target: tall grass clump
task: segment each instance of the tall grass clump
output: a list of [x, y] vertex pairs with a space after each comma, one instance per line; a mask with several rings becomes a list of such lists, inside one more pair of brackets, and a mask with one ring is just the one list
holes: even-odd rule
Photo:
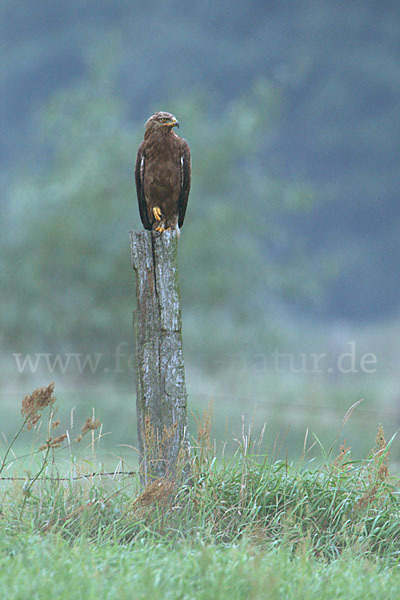
[[[303, 457], [295, 464], [275, 460], [261, 451], [265, 428], [256, 440], [252, 440], [252, 432], [243, 427], [233, 456], [217, 456], [210, 437], [210, 417], [198, 421], [198, 431], [191, 448], [191, 477], [183, 484], [167, 477], [155, 480], [142, 489], [138, 472], [120, 461], [113, 472], [107, 472], [92, 459], [79, 459], [77, 448], [84, 436], [91, 434], [89, 449], [103, 436], [100, 422], [92, 415], [83, 425], [79, 434], [74, 438], [69, 430], [56, 434], [62, 424], [55, 418], [53, 384], [26, 397], [22, 404], [22, 426], [6, 448], [0, 463], [0, 475], [2, 479], [0, 528], [5, 535], [29, 530], [43, 535], [57, 533], [71, 542], [84, 537], [88, 542], [130, 544], [147, 539], [210, 543], [235, 544], [245, 540], [252, 544], [270, 549], [283, 546], [295, 554], [309, 548], [317, 558], [332, 559], [347, 551], [358, 556], [383, 556], [394, 562], [400, 557], [400, 513], [399, 480], [389, 473], [389, 453], [394, 437], [388, 443], [380, 425], [371, 451], [364, 460], [353, 459], [349, 446], [344, 443], [335, 453], [333, 445], [327, 452], [317, 438], [312, 445], [320, 445], [322, 460], [318, 467], [307, 461], [309, 449], [305, 438]], [[20, 434], [28, 430], [34, 434], [36, 447], [28, 457], [18, 457], [12, 448]]]

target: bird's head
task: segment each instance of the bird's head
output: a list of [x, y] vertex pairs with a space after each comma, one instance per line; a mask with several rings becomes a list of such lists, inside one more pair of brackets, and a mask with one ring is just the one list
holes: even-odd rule
[[145, 132], [166, 131], [172, 131], [172, 127], [179, 127], [179, 122], [173, 114], [164, 111], [160, 111], [152, 115], [147, 121], [145, 125]]

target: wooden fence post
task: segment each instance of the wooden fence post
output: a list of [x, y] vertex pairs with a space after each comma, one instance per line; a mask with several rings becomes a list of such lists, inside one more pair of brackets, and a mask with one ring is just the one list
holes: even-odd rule
[[143, 230], [130, 232], [132, 265], [136, 275], [136, 291], [137, 305], [134, 317], [136, 366], [137, 418], [139, 447], [141, 470], [141, 480], [144, 485], [159, 477], [180, 478], [189, 476], [187, 418], [187, 399], [182, 342], [182, 328], [177, 263], [177, 234], [172, 230], [161, 233]]

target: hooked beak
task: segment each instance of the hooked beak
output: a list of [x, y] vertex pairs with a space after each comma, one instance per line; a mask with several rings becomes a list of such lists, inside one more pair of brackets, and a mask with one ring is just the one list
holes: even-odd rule
[[175, 118], [170, 121], [166, 123], [165, 122], [165, 126], [174, 127], [178, 127], [179, 129], [179, 121]]

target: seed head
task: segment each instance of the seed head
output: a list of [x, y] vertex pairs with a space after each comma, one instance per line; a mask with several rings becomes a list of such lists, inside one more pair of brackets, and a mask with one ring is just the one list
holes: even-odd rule
[[47, 387], [38, 388], [34, 390], [32, 394], [25, 397], [22, 402], [21, 413], [25, 419], [27, 424], [27, 428], [30, 429], [38, 422], [41, 417], [41, 411], [48, 406], [54, 404], [55, 400], [53, 396], [55, 385], [54, 383], [50, 383]]

